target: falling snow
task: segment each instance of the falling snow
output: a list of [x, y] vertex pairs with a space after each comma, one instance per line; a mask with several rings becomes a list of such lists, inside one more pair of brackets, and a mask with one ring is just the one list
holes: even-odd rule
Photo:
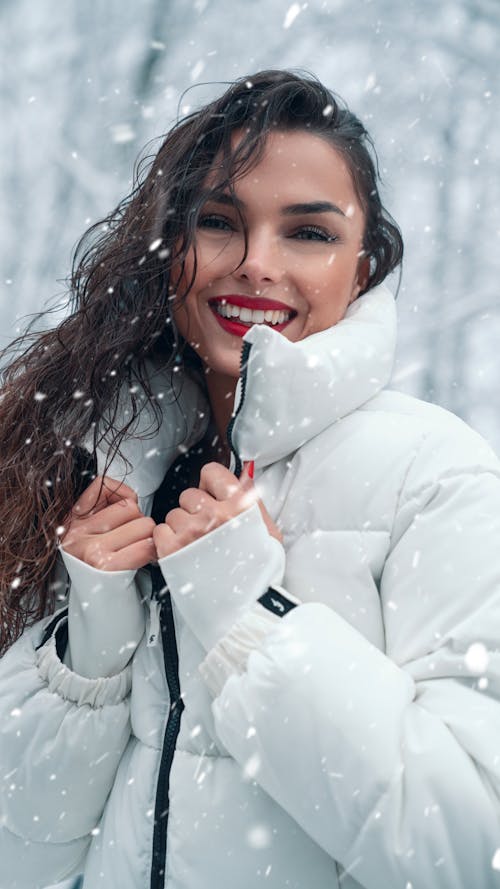
[[300, 4], [294, 2], [289, 8], [285, 16], [283, 24], [283, 29], [288, 29], [293, 23], [299, 14], [301, 10]]
[[253, 779], [257, 776], [259, 771], [261, 767], [261, 759], [259, 753], [254, 753], [248, 759], [244, 765], [243, 772], [243, 777], [247, 780]]
[[[209, 0], [169, 6], [168, 15], [138, 15], [133, 7], [106, 10], [96, 25], [94, 13], [68, 17], [61, 5], [49, 18], [23, 0], [9, 10], [14, 39], [4, 47], [10, 82], [3, 104], [4, 128], [20, 142], [4, 177], [3, 332], [18, 331], [21, 314], [38, 309], [57, 288], [71, 248], [82, 228], [101, 218], [121, 197], [137, 149], [164, 128], [167, 121], [198, 106], [205, 82], [222, 81], [265, 65], [303, 62], [345, 96], [377, 136], [388, 207], [402, 225], [406, 241], [405, 270], [399, 304], [401, 336], [394, 380], [398, 387], [450, 407], [486, 434], [500, 451], [497, 259], [500, 236], [498, 70], [496, 47], [499, 22], [494, 3], [484, 10], [465, 3], [427, 6], [416, 22], [413, 4], [399, 5], [397, 17], [380, 0], [349, 11], [341, 0], [316, 5], [267, 3], [228, 7], [223, 19]], [[218, 717], [234, 730], [236, 766], [245, 781], [281, 780], [286, 817], [256, 784], [237, 811], [239, 836], [260, 864], [257, 876], [284, 881], [269, 862], [274, 820], [288, 818], [293, 828], [290, 855], [302, 852], [300, 824], [307, 806], [325, 820], [326, 802], [306, 798], [315, 767], [329, 786], [332, 802], [363, 808], [361, 768], [364, 739], [357, 733], [341, 760], [346, 735], [337, 730], [343, 704], [354, 718], [351, 695], [328, 715], [328, 758], [314, 753], [312, 765], [293, 733], [293, 681], [286, 683], [287, 705], [279, 726], [281, 746], [265, 742], [273, 728], [273, 709], [247, 708], [239, 673], [230, 683], [239, 693], [221, 700]], [[101, 750], [74, 743], [72, 753], [84, 752], [70, 778], [83, 777], [83, 787], [108, 792], [99, 766], [124, 762], [119, 703], [106, 729], [104, 707], [73, 706], [74, 701], [40, 693], [40, 675], [30, 666], [37, 683], [31, 696], [9, 699], [4, 722], [13, 739], [15, 767], [3, 774], [5, 796], [23, 793], [22, 750], [31, 707], [57, 705], [62, 727], [56, 734], [78, 740], [78, 727], [97, 719]], [[208, 799], [220, 741], [210, 743], [212, 703], [193, 662], [206, 653], [196, 639], [192, 664], [181, 661], [186, 689], [182, 727], [191, 749], [196, 800]], [[347, 594], [344, 575], [336, 590], [331, 566], [348, 566], [349, 535], [335, 552], [335, 534], [328, 529], [329, 542], [302, 573], [297, 588], [314, 603], [320, 584], [309, 569], [319, 559], [337, 625], [346, 631], [358, 620], [363, 634], [367, 615], [381, 606], [373, 583], [371, 601], [357, 601], [362, 586]], [[251, 662], [266, 691], [276, 688], [281, 675], [272, 660], [285, 645], [295, 682], [314, 687], [315, 650], [282, 627], [267, 655]], [[55, 809], [45, 834], [70, 820], [71, 781], [64, 781], [64, 759], [44, 736], [43, 792]], [[486, 737], [481, 707], [493, 702], [496, 678], [483, 675], [497, 665], [483, 641], [453, 651], [459, 671], [465, 667], [474, 678], [482, 744]], [[440, 810], [430, 794], [411, 825], [412, 843], [398, 874], [398, 886], [415, 889], [408, 877], [422, 853], [417, 834], [435, 821]], [[164, 678], [159, 649], [148, 650], [132, 682], [143, 682], [135, 719], [151, 689]], [[153, 227], [137, 258], [139, 269], [170, 256]], [[397, 584], [423, 572], [428, 551], [409, 548], [399, 574], [393, 565]], [[209, 824], [215, 847], [217, 826], [208, 802], [199, 804], [189, 830]], [[34, 798], [26, 816], [28, 835], [41, 831], [46, 809]], [[295, 542], [314, 501], [306, 497], [289, 520]], [[141, 634], [126, 631], [113, 652], [130, 660]], [[409, 602], [400, 594], [386, 600], [387, 618], [394, 626]], [[85, 832], [112, 852], [116, 840], [108, 835], [105, 819]], [[368, 547], [386, 534], [376, 516], [361, 525]], [[360, 661], [346, 656], [335, 664], [350, 683], [354, 672], [363, 683]], [[481, 865], [500, 872], [500, 851], [494, 839]], [[429, 630], [433, 655], [448, 632], [438, 619]], [[131, 766], [123, 782], [131, 795], [144, 785]], [[366, 553], [356, 555], [356, 582], [372, 566]], [[162, 450], [153, 446], [143, 454], [147, 471], [153, 470]], [[287, 794], [295, 782], [306, 790], [295, 811]], [[79, 681], [59, 666], [50, 677], [53, 684]], [[31, 155], [33, 143], [47, 159], [42, 177]], [[383, 640], [368, 648], [374, 664], [383, 664]], [[309, 404], [295, 424], [307, 430], [314, 421]], [[143, 730], [154, 751], [161, 743], [156, 726]], [[145, 796], [142, 810], [151, 830], [156, 811]], [[442, 873], [446, 867], [445, 850], [437, 850], [431, 864]], [[123, 603], [108, 619], [110, 630], [127, 612]], [[93, 598], [81, 598], [81, 620], [88, 620]], [[482, 794], [488, 768], [499, 770], [498, 757], [485, 765], [480, 777]], [[168, 710], [167, 686], [162, 684], [158, 713]], [[324, 714], [313, 711], [317, 747], [323, 739], [317, 728]], [[322, 364], [316, 353], [307, 359], [307, 374]], [[220, 34], [237, 34], [242, 28], [245, 40], [221, 41]], [[188, 580], [178, 591], [188, 601], [194, 585]], [[246, 584], [231, 584], [231, 596], [244, 596]], [[419, 633], [408, 627], [408, 645], [419, 645]], [[36, 734], [43, 734], [42, 710], [35, 711]], [[337, 672], [330, 672], [328, 694], [333, 701]], [[281, 766], [291, 748], [296, 769]], [[94, 685], [85, 678], [78, 691], [84, 697]], [[77, 402], [89, 394], [76, 387], [72, 397]], [[87, 594], [103, 592], [101, 584], [87, 585]], [[406, 667], [398, 662], [392, 677], [401, 678]], [[42, 404], [49, 395], [37, 390], [33, 400]], [[322, 109], [326, 124], [334, 109], [328, 104]], [[279, 425], [269, 431], [270, 442], [279, 438]], [[10, 583], [13, 592], [21, 586], [21, 573]], [[336, 260], [334, 252], [323, 261], [329, 270]], [[425, 605], [427, 592], [419, 588], [416, 598]], [[367, 730], [373, 734], [381, 723], [370, 720]], [[347, 514], [353, 505], [347, 497], [341, 505]], [[382, 811], [374, 809], [372, 817], [382, 824]], [[285, 466], [295, 474], [298, 466], [290, 459]], [[258, 562], [258, 552], [251, 552], [247, 563]], [[474, 723], [468, 722], [467, 736], [473, 739]], [[270, 825], [260, 820], [263, 811], [270, 814]], [[366, 467], [348, 466], [353, 476]], [[275, 494], [271, 486], [265, 493], [271, 503]], [[366, 677], [370, 689], [377, 668]], [[232, 758], [224, 750], [223, 769]], [[373, 458], [366, 441], [366, 463]], [[425, 662], [433, 672], [437, 659]], [[430, 683], [439, 691], [439, 675]], [[195, 710], [200, 695], [204, 711]], [[248, 755], [258, 742], [261, 752]], [[140, 313], [129, 324], [140, 324]]]
[[111, 126], [111, 139], [116, 144], [125, 144], [134, 140], [136, 135], [134, 130], [130, 124], [126, 123], [119, 123]]
[[272, 841], [272, 835], [268, 826], [263, 824], [258, 824], [251, 827], [248, 831], [246, 837], [248, 845], [255, 849], [263, 849], [270, 846]]
[[477, 674], [484, 673], [488, 667], [489, 659], [489, 654], [484, 644], [480, 642], [476, 642], [469, 646], [465, 655], [465, 662], [467, 667], [472, 673]]

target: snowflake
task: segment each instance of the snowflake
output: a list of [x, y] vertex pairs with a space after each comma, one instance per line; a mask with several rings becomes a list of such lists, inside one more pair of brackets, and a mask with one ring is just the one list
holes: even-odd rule
[[489, 660], [489, 655], [487, 650], [483, 643], [477, 642], [470, 645], [465, 655], [465, 663], [470, 672], [476, 674], [484, 673], [487, 668]]
[[256, 824], [248, 830], [246, 837], [249, 846], [255, 849], [262, 849], [271, 845], [272, 838], [271, 833], [267, 825], [261, 824]]
[[284, 20], [283, 27], [284, 29], [288, 29], [292, 24], [301, 11], [300, 5], [297, 3], [293, 3], [288, 9]]

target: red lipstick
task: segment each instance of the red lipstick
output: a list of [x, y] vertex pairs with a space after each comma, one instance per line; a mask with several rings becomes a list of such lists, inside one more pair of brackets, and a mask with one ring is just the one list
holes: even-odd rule
[[270, 327], [280, 333], [289, 323], [296, 316], [297, 312], [285, 304], [279, 301], [267, 299], [263, 297], [251, 297], [235, 294], [229, 294], [227, 295], [220, 295], [212, 298], [208, 301], [215, 317], [221, 327], [230, 334], [242, 337], [252, 324], [244, 323], [235, 318], [228, 318], [224, 317], [217, 312], [215, 305], [222, 303], [229, 303], [240, 307], [252, 309], [271, 310], [285, 311], [290, 313], [290, 317], [282, 323], [273, 325], [263, 322], [262, 326]]
[[227, 302], [240, 307], [244, 307], [252, 309], [273, 310], [280, 310], [287, 311], [294, 315], [297, 313], [287, 305], [279, 301], [270, 299], [263, 297], [248, 297], [243, 295], [233, 294], [215, 296], [208, 301], [211, 305], [222, 302]]

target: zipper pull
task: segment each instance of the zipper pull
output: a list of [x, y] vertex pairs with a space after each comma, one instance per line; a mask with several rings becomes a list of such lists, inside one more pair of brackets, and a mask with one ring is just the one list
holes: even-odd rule
[[147, 643], [147, 647], [153, 647], [157, 645], [160, 632], [160, 614], [161, 604], [159, 600], [151, 597], [149, 600], [149, 622]]

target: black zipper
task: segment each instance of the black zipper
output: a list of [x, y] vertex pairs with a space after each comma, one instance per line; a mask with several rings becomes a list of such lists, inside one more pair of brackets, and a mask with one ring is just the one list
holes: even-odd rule
[[157, 786], [155, 805], [150, 889], [164, 889], [165, 883], [166, 852], [169, 803], [169, 778], [184, 706], [181, 696], [178, 668], [178, 658], [171, 598], [160, 568], [156, 565], [150, 563], [149, 568], [153, 583], [152, 598], [156, 598], [160, 603], [160, 624], [165, 672], [169, 692], [170, 708], [164, 735]]
[[[156, 793], [152, 850], [152, 859], [150, 889], [164, 889], [165, 879], [169, 801], [169, 780], [184, 704], [181, 696], [178, 668], [178, 654], [170, 593], [165, 583], [161, 570], [157, 564], [151, 563], [147, 566], [150, 572], [153, 586], [151, 598], [160, 601], [160, 623], [165, 673], [169, 690], [170, 708], [164, 735]], [[242, 462], [232, 442], [232, 432], [236, 418], [240, 412], [245, 398], [248, 359], [252, 344], [244, 341], [240, 362], [241, 395], [238, 407], [228, 426], [226, 434], [230, 449], [235, 457], [235, 475], [239, 478], [243, 467]], [[168, 497], [172, 497], [171, 480], [168, 472], [155, 496], [152, 515], [157, 523], [163, 521], [166, 507], [161, 495], [168, 480]]]
[[243, 340], [242, 346], [243, 346], [241, 355], [240, 364], [241, 393], [239, 403], [236, 411], [229, 423], [226, 434], [228, 443], [231, 451], [234, 455], [235, 459], [235, 470], [234, 474], [239, 478], [243, 468], [241, 459], [234, 446], [232, 439], [232, 433], [236, 419], [242, 408], [246, 392], [246, 385], [249, 355], [252, 347], [252, 343]]

